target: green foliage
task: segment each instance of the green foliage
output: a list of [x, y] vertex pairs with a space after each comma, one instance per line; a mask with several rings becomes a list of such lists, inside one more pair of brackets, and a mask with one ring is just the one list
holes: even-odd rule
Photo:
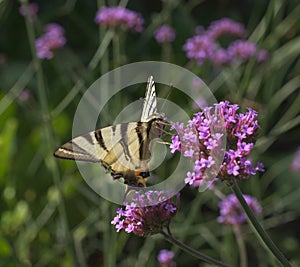
[[[73, 117], [81, 97], [92, 82], [108, 71], [124, 64], [145, 60], [163, 60], [188, 68], [203, 79], [219, 101], [227, 99], [245, 109], [250, 106], [259, 111], [260, 133], [252, 158], [265, 163], [266, 173], [241, 183], [243, 192], [256, 196], [264, 209], [260, 220], [274, 241], [294, 266], [300, 266], [299, 246], [300, 199], [300, 187], [299, 172], [291, 172], [290, 165], [300, 144], [299, 132], [300, 128], [300, 4], [296, 1], [241, 1], [237, 4], [229, 1], [133, 1], [120, 1], [133, 10], [141, 12], [145, 19], [145, 30], [142, 34], [124, 33], [118, 36], [112, 31], [99, 29], [94, 20], [97, 9], [104, 1], [40, 1], [37, 22], [26, 21], [18, 12], [20, 2], [4, 0], [0, 3], [0, 188], [2, 192], [0, 206], [0, 266], [158, 266], [157, 255], [160, 249], [168, 248], [174, 251], [177, 266], [207, 266], [165, 241], [158, 235], [142, 239], [125, 233], [117, 233], [110, 223], [118, 207], [97, 195], [83, 180], [74, 162], [55, 160], [52, 155], [58, 146], [71, 138]], [[232, 227], [217, 223], [219, 198], [210, 190], [201, 193], [186, 187], [181, 193], [180, 209], [171, 224], [173, 234], [183, 242], [200, 251], [234, 266], [239, 266], [238, 246]], [[206, 27], [212, 21], [223, 17], [231, 17], [245, 24], [251, 41], [270, 52], [269, 60], [258, 64], [255, 60], [219, 67], [206, 64], [199, 66], [187, 60], [182, 49], [185, 40], [193, 35], [195, 26], [202, 25]], [[67, 45], [56, 52], [52, 60], [38, 60], [32, 53], [34, 39], [41, 35], [44, 24], [55, 21], [65, 27]], [[249, 227], [245, 225], [241, 227], [246, 245], [249, 266], [277, 266], [277, 262], [265, 251]], [[137, 100], [143, 96], [144, 86], [128, 90], [128, 95], [116, 95], [103, 111], [99, 119], [100, 126], [110, 125], [122, 107], [132, 100]], [[153, 31], [164, 22], [176, 28], [176, 39], [169, 51], [154, 42]], [[190, 114], [195, 111], [190, 103], [173, 89], [169, 97]], [[218, 189], [226, 196], [230, 191], [225, 184], [219, 184]], [[29, 97], [24, 100], [21, 96], [24, 91], [29, 91]], [[162, 85], [157, 85], [158, 95], [163, 94]], [[172, 161], [168, 159], [168, 168], [172, 166]]]

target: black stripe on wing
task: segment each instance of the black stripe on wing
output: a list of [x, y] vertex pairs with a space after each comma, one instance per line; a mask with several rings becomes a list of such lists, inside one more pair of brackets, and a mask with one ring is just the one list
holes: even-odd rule
[[141, 129], [142, 125], [142, 122], [139, 122], [137, 123], [136, 132], [139, 142], [139, 159], [142, 159], [143, 157], [144, 149], [143, 145], [144, 147], [144, 140], [143, 135], [141, 130], [142, 128]]
[[107, 152], [109, 152], [109, 150], [108, 150], [102, 135], [102, 132], [100, 128], [99, 130], [95, 131], [94, 134], [95, 138], [99, 144], [101, 148]]

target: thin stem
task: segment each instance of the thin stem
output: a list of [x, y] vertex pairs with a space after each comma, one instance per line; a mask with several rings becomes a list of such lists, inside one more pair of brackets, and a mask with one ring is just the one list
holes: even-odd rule
[[255, 231], [255, 232], [259, 237], [259, 238], [263, 243], [271, 252], [283, 266], [290, 267], [292, 267], [291, 266], [289, 262], [285, 257], [283, 254], [273, 242], [269, 236], [264, 230], [254, 215], [252, 211], [246, 202], [238, 185], [235, 179], [231, 179], [233, 180], [233, 184], [231, 188], [234, 193], [241, 204], [247, 216], [248, 220], [248, 221]]
[[219, 190], [215, 187], [214, 186], [212, 190], [217, 197], [222, 200], [223, 199], [227, 196], [225, 195]]
[[26, 68], [23, 73], [18, 79], [16, 82], [7, 94], [3, 96], [0, 102], [0, 116], [10, 105], [21, 93], [32, 78], [34, 74], [34, 67], [32, 61]]
[[248, 266], [247, 261], [247, 254], [244, 239], [241, 230], [240, 225], [234, 225], [233, 228], [234, 232], [237, 242], [239, 251], [240, 263], [239, 267], [246, 267]]
[[88, 70], [92, 70], [95, 69], [95, 68], [105, 54], [111, 41], [113, 39], [114, 33], [112, 30], [108, 30], [103, 38], [101, 43], [94, 55], [89, 64], [88, 65]]
[[169, 227], [167, 227], [167, 233], [163, 231], [161, 233], [167, 241], [171, 243], [176, 245], [193, 256], [200, 259], [205, 262], [216, 265], [217, 266], [225, 267], [229, 267], [231, 266], [227, 264], [217, 260], [199, 252], [183, 243], [175, 238], [173, 236]]
[[[37, 76], [37, 82], [39, 102], [40, 102], [43, 127], [46, 139], [46, 143], [48, 146], [48, 150], [52, 155], [52, 150], [55, 145], [54, 138], [50, 118], [48, 102], [46, 93], [46, 89], [43, 72], [40, 60], [36, 57], [35, 42], [35, 35], [33, 25], [30, 19], [26, 17], [25, 22], [32, 55], [34, 68]], [[72, 256], [74, 266], [78, 266], [78, 263], [76, 259], [76, 254], [74, 245], [72, 235], [69, 228], [65, 205], [61, 188], [61, 176], [56, 161], [52, 157], [48, 159], [49, 167], [53, 177], [53, 181], [59, 197], [59, 203], [58, 208], [63, 229], [64, 229], [65, 239], [69, 249]], [[29, 14], [28, 9], [28, 4], [27, 0], [20, 0], [21, 4], [24, 4], [27, 11], [26, 13]]]
[[113, 67], [116, 68], [120, 66], [121, 59], [120, 46], [120, 38], [119, 36], [120, 32], [116, 31], [115, 30], [112, 41], [113, 43]]
[[[102, 75], [107, 72], [108, 72], [109, 68], [109, 53], [107, 53], [108, 47], [108, 45], [111, 41], [113, 36], [113, 32], [111, 32], [111, 34], [109, 42], [106, 47], [106, 49], [103, 53], [103, 55], [100, 61], [100, 75]], [[101, 27], [99, 27], [99, 43], [102, 44], [102, 41], [103, 39], [106, 35], [107, 30]], [[105, 5], [105, 1], [103, 0], [97, 0], [97, 5], [98, 9]], [[99, 61], [99, 60], [93, 63], [94, 64], [98, 65]]]
[[166, 42], [167, 43], [162, 44], [162, 55], [161, 57], [163, 61], [167, 62], [171, 62], [172, 60], [172, 47], [170, 43]]

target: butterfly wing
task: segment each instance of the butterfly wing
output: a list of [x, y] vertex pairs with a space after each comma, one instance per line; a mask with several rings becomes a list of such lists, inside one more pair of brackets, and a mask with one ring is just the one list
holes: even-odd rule
[[140, 122], [146, 122], [150, 120], [156, 113], [157, 115], [157, 101], [156, 96], [155, 85], [154, 81], [153, 76], [148, 77], [146, 92], [144, 100], [141, 118]]
[[[154, 81], [151, 75], [148, 80], [141, 118], [139, 122], [124, 123], [106, 127], [75, 138], [58, 148], [53, 155], [59, 158], [92, 162], [100, 162], [111, 174], [115, 179], [123, 177], [126, 183], [133, 185], [138, 184], [138, 177], [144, 178], [149, 176], [149, 172], [148, 163], [151, 157], [150, 146], [151, 141], [161, 136], [161, 131], [163, 127], [161, 123], [162, 119], [157, 112], [157, 104]], [[146, 183], [142, 181], [143, 186]]]
[[147, 176], [148, 170], [148, 164], [151, 155], [149, 148], [150, 142], [158, 135], [156, 121], [151, 121], [149, 122], [136, 122], [119, 124], [103, 128], [75, 138], [58, 148], [53, 155], [59, 158], [92, 162], [99, 162], [108, 170], [109, 170], [114, 178], [118, 178], [122, 177], [126, 180], [127, 175], [129, 179], [134, 180], [136, 175], [142, 173], [142, 175]]
[[[128, 143], [132, 138], [129, 139], [126, 133], [129, 131], [132, 132], [135, 127], [136, 127], [137, 123], [134, 122], [130, 123], [118, 124], [113, 126], [109, 126], [95, 131], [92, 131], [84, 135], [79, 136], [66, 143], [57, 149], [53, 155], [59, 158], [75, 160], [93, 162], [100, 162], [107, 158], [112, 162], [116, 161], [118, 156], [123, 153], [124, 153], [127, 159], [128, 153]], [[114, 151], [112, 152], [113, 147]]]

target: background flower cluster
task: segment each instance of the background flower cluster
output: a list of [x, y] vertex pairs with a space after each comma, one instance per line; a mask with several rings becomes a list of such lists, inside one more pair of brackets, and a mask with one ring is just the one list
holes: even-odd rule
[[[268, 57], [268, 51], [258, 48], [256, 44], [245, 39], [247, 33], [244, 25], [228, 18], [224, 18], [212, 22], [206, 31], [201, 27], [201, 31], [186, 41], [183, 48], [188, 58], [196, 61], [198, 65], [202, 65], [206, 61], [210, 61], [215, 64], [219, 65], [231, 63], [235, 61], [244, 61], [252, 58], [253, 56], [258, 62], [265, 61]], [[224, 46], [220, 40], [221, 39], [229, 36], [237, 39]]]

